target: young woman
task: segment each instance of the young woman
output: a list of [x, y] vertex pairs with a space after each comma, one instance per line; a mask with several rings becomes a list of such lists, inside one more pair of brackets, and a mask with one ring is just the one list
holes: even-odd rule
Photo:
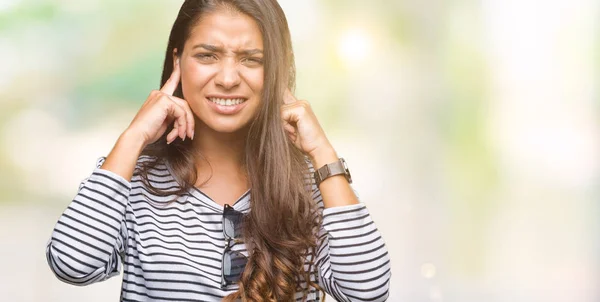
[[121, 301], [233, 301], [319, 301], [326, 291], [339, 301], [382, 301], [387, 298], [391, 272], [388, 254], [383, 241], [365, 206], [358, 201], [350, 185], [351, 177], [343, 159], [339, 159], [307, 102], [294, 99], [294, 63], [289, 30], [283, 11], [275, 0], [185, 0], [172, 28], [165, 57], [161, 89], [152, 91], [129, 126], [122, 134], [107, 157], [100, 160], [91, 176], [83, 181], [76, 196], [58, 220], [46, 249], [49, 266], [60, 280], [76, 285], [86, 285], [115, 276], [124, 268]]

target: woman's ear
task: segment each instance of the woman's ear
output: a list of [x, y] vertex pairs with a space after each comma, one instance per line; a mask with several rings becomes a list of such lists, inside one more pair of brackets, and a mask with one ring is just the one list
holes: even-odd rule
[[174, 48], [173, 51], [173, 69], [175, 69], [176, 65], [179, 65], [180, 58], [180, 54], [178, 52], [177, 48]]

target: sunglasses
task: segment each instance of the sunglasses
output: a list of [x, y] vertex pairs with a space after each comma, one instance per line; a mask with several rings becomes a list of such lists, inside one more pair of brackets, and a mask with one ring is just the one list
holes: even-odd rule
[[246, 256], [239, 252], [231, 250], [232, 246], [236, 243], [241, 243], [240, 239], [242, 227], [243, 213], [235, 210], [227, 204], [225, 204], [223, 214], [223, 232], [226, 244], [224, 250], [222, 259], [221, 280], [221, 288], [225, 288], [229, 285], [234, 284], [238, 282], [245, 267], [248, 261]]

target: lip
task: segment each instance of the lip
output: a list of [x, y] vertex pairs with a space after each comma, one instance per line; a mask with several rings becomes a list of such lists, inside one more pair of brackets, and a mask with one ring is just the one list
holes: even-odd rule
[[210, 94], [206, 95], [206, 98], [213, 98], [230, 99], [243, 99], [247, 100], [248, 98], [244, 96], [240, 95], [231, 95], [213, 94]]
[[[206, 100], [211, 108], [216, 112], [220, 114], [228, 115], [232, 115], [237, 113], [243, 109], [246, 105], [248, 101], [247, 97], [237, 96], [212, 95], [206, 97]], [[209, 98], [235, 99], [240, 98], [246, 100], [240, 104], [236, 105], [226, 106], [219, 105], [211, 101], [210, 100]]]

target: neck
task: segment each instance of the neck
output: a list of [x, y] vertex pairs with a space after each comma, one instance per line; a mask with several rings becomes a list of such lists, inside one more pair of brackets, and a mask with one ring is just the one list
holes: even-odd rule
[[208, 162], [212, 168], [213, 172], [222, 171], [234, 172], [233, 171], [243, 172], [243, 164], [246, 135], [246, 131], [240, 131], [233, 133], [220, 133], [215, 131], [197, 119], [196, 122], [195, 137], [193, 141], [194, 150], [197, 152], [195, 164], [198, 170], [199, 174], [208, 170]]

